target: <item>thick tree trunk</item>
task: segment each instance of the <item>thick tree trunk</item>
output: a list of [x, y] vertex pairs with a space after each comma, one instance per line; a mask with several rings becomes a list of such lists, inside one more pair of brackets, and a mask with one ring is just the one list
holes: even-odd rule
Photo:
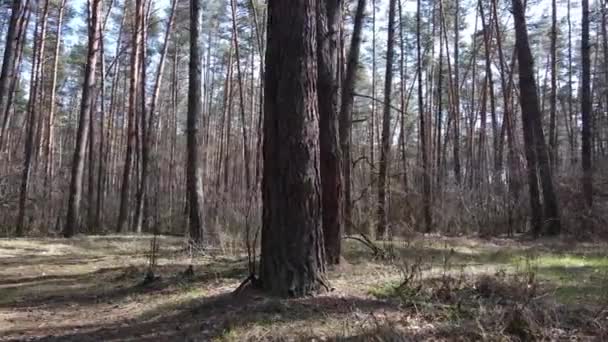
[[265, 83], [264, 152], [263, 185], [263, 206], [260, 280], [264, 289], [276, 295], [300, 297], [320, 291], [327, 287], [325, 276], [325, 258], [321, 211], [318, 108], [316, 81], [317, 77], [316, 16], [317, 0], [269, 0], [268, 5], [269, 17], [268, 26]]
[[188, 95], [187, 130], [187, 151], [186, 174], [189, 226], [189, 230], [190, 238], [193, 243], [200, 244], [203, 240], [203, 207], [204, 203], [203, 198], [202, 177], [199, 165], [199, 143], [198, 134], [200, 127], [200, 120], [203, 113], [202, 108], [201, 80], [202, 72], [200, 47], [201, 27], [201, 7], [200, 0], [190, 0], [190, 51], [189, 72]]
[[101, 6], [101, 0], [91, 0], [89, 3], [89, 39], [87, 57], [87, 62], [85, 68], [85, 72], [76, 139], [76, 144], [73, 159], [66, 222], [63, 233], [64, 237], [68, 238], [74, 235], [80, 223], [80, 207], [82, 196], [82, 187], [84, 172], [84, 166], [88, 135], [89, 131], [89, 113], [91, 109], [93, 90], [95, 83], [95, 77], [97, 65], [99, 41], [98, 40], [100, 27], [98, 23]]
[[341, 105], [339, 119], [339, 136], [342, 155], [343, 189], [344, 189], [343, 208], [344, 226], [346, 234], [352, 234], [352, 191], [351, 170], [352, 166], [351, 147], [352, 115], [354, 98], [354, 90], [359, 59], [361, 40], [361, 33], [365, 14], [366, 0], [358, 0], [356, 12], [354, 20], [354, 25], [349, 52], [347, 60], [346, 72], [343, 84], [341, 96]]
[[386, 199], [387, 177], [391, 142], [390, 132], [391, 110], [390, 106], [392, 94], [393, 62], [394, 56], [395, 19], [396, 5], [396, 0], [390, 0], [389, 7], [389, 14], [387, 40], [387, 55], [384, 92], [383, 117], [382, 132], [382, 138], [379, 169], [378, 190], [377, 217], [377, 221], [376, 239], [382, 239], [386, 233], [387, 227]]
[[322, 191], [322, 219], [325, 245], [326, 259], [329, 265], [339, 264], [341, 247], [342, 215], [341, 203], [342, 199], [341, 154], [338, 136], [338, 101], [339, 97], [338, 74], [338, 39], [341, 16], [342, 4], [341, 0], [318, 1], [317, 32], [318, 79], [317, 83], [318, 89], [320, 156], [320, 171]]

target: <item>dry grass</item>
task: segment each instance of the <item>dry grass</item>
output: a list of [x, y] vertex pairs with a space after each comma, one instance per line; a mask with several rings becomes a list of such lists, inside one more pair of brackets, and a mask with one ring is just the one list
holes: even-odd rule
[[[236, 297], [231, 293], [246, 275], [246, 260], [236, 247], [228, 254], [219, 251], [193, 256], [184, 252], [182, 238], [160, 237], [160, 248], [156, 273], [160, 278], [150, 284], [143, 284], [151, 236], [106, 236], [102, 237], [80, 237], [72, 240], [46, 239], [0, 240], [0, 340], [88, 341], [179, 340], [208, 341], [282, 341], [303, 340], [352, 341], [468, 340], [505, 340], [556, 339], [574, 334], [583, 339], [601, 339], [607, 326], [608, 282], [608, 258], [605, 244], [581, 244], [574, 246], [563, 241], [522, 242], [500, 239], [486, 240], [432, 236], [415, 238], [411, 242], [379, 243], [396, 257], [390, 261], [371, 259], [368, 249], [353, 240], [345, 243], [344, 264], [329, 273], [335, 290], [315, 298], [289, 299], [271, 298], [249, 289]], [[183, 273], [192, 263], [195, 276], [187, 278]]]

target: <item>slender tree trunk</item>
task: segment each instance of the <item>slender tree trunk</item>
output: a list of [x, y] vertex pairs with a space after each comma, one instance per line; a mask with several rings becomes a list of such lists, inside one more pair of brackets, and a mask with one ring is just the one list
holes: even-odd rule
[[245, 108], [243, 86], [243, 79], [241, 67], [238, 33], [236, 14], [236, 0], [231, 0], [233, 35], [233, 41], [235, 49], [235, 57], [237, 65], [237, 78], [239, 85], [239, 105], [241, 120], [241, 127], [243, 142], [243, 152], [245, 176], [245, 180], [247, 199], [251, 190], [250, 163], [249, 145], [248, 140], [246, 125]]
[[585, 208], [590, 212], [593, 202], [592, 171], [592, 153], [591, 138], [592, 134], [591, 123], [591, 106], [592, 104], [590, 80], [590, 53], [589, 30], [589, 0], [582, 0], [582, 32], [581, 49], [582, 65], [581, 92], [582, 152], [581, 158], [582, 162], [582, 182], [583, 194], [585, 202]]
[[557, 166], [557, 138], [556, 121], [557, 117], [556, 113], [557, 97], [557, 9], [556, 0], [552, 0], [552, 15], [551, 38], [550, 56], [551, 60], [551, 82], [550, 105], [549, 141], [551, 167], [555, 170]]
[[394, 55], [395, 20], [396, 4], [396, 0], [390, 0], [389, 5], [389, 13], [387, 43], [387, 57], [385, 79], [383, 112], [382, 139], [379, 169], [378, 190], [377, 225], [376, 238], [381, 239], [385, 236], [387, 228], [386, 197], [387, 178], [390, 150], [390, 130], [391, 110], [390, 105], [392, 94], [393, 63]]
[[131, 168], [133, 163], [133, 152], [136, 136], [136, 122], [138, 83], [140, 51], [141, 27], [141, 18], [143, 15], [143, 0], [136, 0], [135, 5], [135, 17], [133, 23], [133, 29], [132, 48], [129, 93], [127, 120], [126, 155], [122, 178], [122, 183], [118, 221], [117, 222], [116, 231], [120, 233], [125, 231], [128, 219]]
[[95, 84], [95, 77], [98, 58], [99, 38], [99, 27], [98, 23], [102, 0], [89, 0], [89, 39], [87, 57], [87, 62], [85, 68], [85, 72], [76, 139], [76, 143], [72, 165], [71, 179], [66, 222], [63, 233], [64, 237], [68, 238], [74, 235], [80, 223], [80, 207], [82, 196], [82, 188], [87, 141], [89, 130], [89, 113], [91, 109], [92, 97]]
[[150, 140], [152, 136], [150, 131], [153, 127], [152, 113], [148, 114], [148, 108], [146, 100], [146, 87], [147, 79], [146, 75], [147, 57], [146, 51], [147, 43], [147, 29], [149, 13], [151, 7], [151, 3], [144, 0], [142, 4], [142, 12], [147, 14], [142, 16], [140, 25], [142, 32], [142, 38], [140, 42], [141, 46], [140, 71], [140, 92], [139, 96], [140, 114], [141, 144], [141, 164], [139, 182], [137, 186], [136, 201], [134, 224], [134, 231], [140, 234], [143, 230], [144, 220], [146, 220], [145, 205], [147, 198], [147, 193], [149, 166]]
[[344, 191], [343, 204], [344, 226], [346, 234], [352, 234], [352, 187], [351, 174], [352, 164], [351, 148], [352, 116], [354, 97], [354, 90], [359, 60], [361, 41], [361, 33], [363, 25], [363, 20], [365, 16], [366, 0], [358, 0], [354, 21], [354, 25], [348, 57], [347, 61], [346, 72], [343, 84], [341, 98], [341, 105], [339, 119], [339, 137], [343, 160], [342, 166], [343, 178], [343, 187]]
[[[486, 77], [487, 77], [487, 90], [490, 103], [490, 110], [492, 126], [493, 142], [493, 156], [494, 160], [493, 171], [493, 176], [494, 182], [498, 182], [498, 179], [502, 171], [502, 157], [499, 151], [501, 136], [498, 132], [498, 123], [496, 113], [494, 94], [494, 84], [492, 70], [492, 57], [491, 53], [492, 49], [491, 43], [492, 39], [492, 24], [486, 22], [485, 14], [482, 1], [479, 1], [479, 8], [482, 25], [483, 34], [484, 41]], [[490, 11], [490, 21], [492, 16]]]
[[439, 24], [438, 32], [439, 42], [439, 56], [437, 76], [436, 98], [437, 103], [436, 122], [435, 121], [436, 126], [435, 167], [435, 181], [437, 186], [435, 192], [440, 193], [441, 191], [442, 174], [441, 171], [441, 161], [442, 155], [441, 151], [442, 143], [441, 138], [442, 140], [443, 112], [442, 114], [443, 106], [443, 78], [444, 46], [442, 38], [443, 24], [442, 26], [443, 15], [443, 0], [438, 0], [439, 13], [438, 18]]
[[460, 58], [459, 54], [460, 32], [460, 0], [455, 0], [454, 27], [455, 36], [454, 43], [454, 82], [455, 86], [454, 97], [454, 104], [453, 133], [454, 137], [453, 148], [454, 171], [457, 184], [461, 183], [460, 147], [460, 82], [459, 77], [460, 73], [459, 68], [459, 62]]
[[425, 117], [422, 76], [422, 64], [421, 31], [421, 0], [417, 0], [416, 23], [417, 49], [418, 91], [418, 106], [420, 121], [420, 141], [422, 158], [423, 186], [423, 207], [425, 227], [425, 232], [429, 233], [432, 229], [431, 200], [431, 178], [429, 166], [427, 142], [428, 143], [426, 122]]
[[532, 225], [534, 234], [539, 235], [542, 231], [543, 221], [538, 190], [538, 180], [535, 167], [539, 167], [544, 201], [544, 212], [546, 219], [547, 234], [551, 235], [558, 234], [560, 229], [557, 202], [553, 188], [552, 176], [540, 118], [541, 114], [539, 106], [537, 90], [534, 78], [533, 65], [533, 60], [528, 40], [524, 8], [520, 0], [513, 0], [513, 13], [515, 22], [517, 55], [519, 68], [520, 90], [521, 94], [520, 101], [522, 113], [522, 123], [524, 127], [524, 138], [526, 146], [526, 157], [528, 161], [528, 172], [533, 223]]
[[193, 243], [200, 244], [203, 240], [203, 208], [204, 204], [202, 179], [199, 164], [199, 144], [198, 135], [200, 127], [200, 120], [203, 112], [202, 107], [201, 80], [202, 72], [200, 48], [201, 26], [201, 7], [200, 0], [190, 0], [190, 51], [189, 72], [188, 95], [187, 130], [187, 150], [186, 173], [189, 226], [189, 230], [190, 238]]
[[4, 114], [2, 121], [2, 127], [0, 133], [0, 152], [3, 147], [3, 142], [5, 139], [7, 123], [9, 118], [9, 108], [11, 104], [9, 100], [12, 80], [17, 78], [15, 63], [17, 55], [19, 52], [20, 41], [25, 39], [25, 32], [24, 23], [27, 16], [29, 5], [29, 0], [14, 0], [13, 3], [10, 21], [6, 36], [3, 60], [0, 72], [0, 114]]
[[407, 159], [406, 136], [406, 115], [409, 99], [406, 102], [407, 74], [407, 57], [405, 51], [405, 29], [403, 21], [403, 11], [402, 0], [398, 0], [399, 9], [398, 13], [400, 34], [400, 76], [401, 94], [400, 98], [401, 102], [400, 125], [400, 134], [399, 141], [400, 145], [402, 166], [404, 192], [408, 191]]
[[576, 135], [577, 129], [575, 129], [576, 124], [576, 120], [574, 119], [573, 102], [574, 104], [573, 93], [573, 81], [572, 77], [573, 75], [572, 40], [572, 33], [571, 10], [571, 1], [569, 0], [567, 2], [567, 11], [568, 33], [568, 121], [570, 124], [571, 129], [571, 133], [569, 141], [570, 147], [570, 151], [571, 165], [575, 165], [577, 162], [576, 151], [575, 153], [577, 139]]
[[227, 96], [228, 101], [225, 106], [226, 124], [226, 131], [224, 165], [223, 181], [224, 185], [224, 192], [223, 196], [228, 197], [230, 196], [229, 190], [230, 160], [230, 149], [232, 130], [232, 109], [233, 69], [232, 58], [234, 39], [231, 39], [230, 57], [228, 65], [229, 69], [228, 71], [227, 84], [225, 88], [225, 92], [227, 92]]
[[66, 0], [61, 0], [58, 11], [59, 11], [58, 16], [56, 30], [56, 40], [54, 50], [54, 55], [51, 82], [51, 90], [49, 108], [49, 113], [47, 119], [47, 133], [45, 151], [46, 158], [45, 177], [45, 189], [47, 189], [47, 200], [51, 202], [53, 201], [53, 184], [52, 180], [54, 171], [54, 154], [55, 132], [55, 119], [56, 99], [57, 89], [58, 67], [60, 55], [60, 50], [62, 35], [63, 16], [65, 10]]
[[38, 112], [37, 103], [38, 89], [41, 85], [42, 71], [42, 67], [45, 43], [49, 1], [45, 0], [42, 10], [37, 19], [36, 28], [34, 34], [34, 45], [30, 76], [30, 83], [29, 98], [27, 106], [27, 118], [26, 139], [24, 149], [24, 163], [22, 172], [19, 202], [19, 209], [16, 230], [16, 235], [20, 237], [24, 235], [25, 212], [25, 208], [31, 170], [32, 159], [34, 151], [35, 128], [38, 120]]
[[[519, 178], [515, 175], [516, 171], [516, 164], [515, 147], [510, 104], [511, 88], [508, 84], [507, 79], [506, 62], [504, 56], [503, 47], [501, 39], [501, 32], [499, 24], [499, 20], [496, 0], [492, 0], [492, 5], [496, 36], [496, 41], [499, 58], [499, 66], [503, 104], [503, 117], [501, 131], [501, 141], [498, 153], [501, 160], [503, 155], [503, 139], [502, 141], [503, 132], [506, 132], [507, 138], [508, 152], [507, 159], [509, 171], [508, 174], [508, 180], [511, 196], [515, 197], [519, 187]], [[513, 71], [511, 67], [511, 76]]]
[[326, 261], [332, 265], [339, 264], [340, 260], [342, 224], [342, 190], [341, 167], [341, 154], [338, 136], [338, 103], [339, 95], [338, 72], [338, 44], [342, 5], [342, 0], [324, 0], [317, 3], [317, 38], [318, 78], [317, 83], [318, 93], [320, 155], [320, 169], [322, 200], [322, 221], [325, 245]]
[[[598, 117], [599, 122], [592, 127], [596, 127], [595, 131], [600, 140], [601, 155], [605, 157], [608, 140], [608, 132], [604, 129], [599, 129], [602, 127], [606, 127], [608, 124], [608, 100], [608, 91], [604, 91], [604, 96], [600, 95], [598, 100], [600, 109]], [[601, 80], [604, 82], [605, 87], [608, 87], [608, 31], [607, 27], [608, 23], [608, 8], [605, 0], [599, 2], [601, 9], [601, 40], [603, 59], [603, 65], [602, 69], [604, 76]], [[599, 59], [599, 53], [597, 53], [595, 58]], [[599, 34], [597, 39], [600, 39]]]
[[[369, 124], [369, 175], [369, 186], [373, 188], [375, 184], [375, 175], [376, 171], [375, 166], [375, 140], [376, 104], [376, 4], [377, 0], [372, 0], [372, 72], [371, 79], [372, 77], [372, 93], [371, 110]], [[372, 201], [370, 196], [368, 203], [372, 207]]]

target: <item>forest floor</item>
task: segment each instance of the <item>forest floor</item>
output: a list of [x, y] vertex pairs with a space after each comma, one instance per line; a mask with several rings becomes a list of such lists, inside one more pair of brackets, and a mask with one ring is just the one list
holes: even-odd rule
[[[575, 335], [581, 340], [608, 340], [608, 245], [603, 243], [575, 243], [565, 240], [523, 241], [508, 239], [449, 238], [429, 236], [391, 243], [376, 243], [392, 253], [390, 258], [373, 258], [369, 249], [357, 241], [345, 239], [343, 265], [328, 272], [333, 291], [315, 297], [299, 299], [270, 298], [249, 288], [235, 296], [234, 291], [247, 276], [247, 258], [233, 247], [191, 257], [184, 250], [183, 240], [175, 237], [160, 237], [155, 281], [144, 283], [151, 236], [99, 236], [70, 239], [0, 239], [0, 341], [300, 341], [345, 341], [476, 340], [552, 340], [567, 339]], [[185, 272], [192, 263], [193, 275]]]

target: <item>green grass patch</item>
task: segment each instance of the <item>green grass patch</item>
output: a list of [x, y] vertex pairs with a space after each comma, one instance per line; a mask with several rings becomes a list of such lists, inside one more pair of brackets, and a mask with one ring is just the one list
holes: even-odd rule
[[388, 281], [390, 282], [383, 283], [372, 287], [368, 290], [368, 294], [378, 299], [387, 299], [399, 297], [399, 294], [397, 289], [399, 285], [399, 281]]
[[548, 284], [554, 288], [555, 298], [560, 302], [567, 304], [596, 305], [608, 303], [608, 257], [604, 256], [564, 253], [566, 254], [544, 254], [536, 256], [531, 256], [515, 258], [513, 262], [516, 268], [526, 267], [536, 274], [539, 280]]

